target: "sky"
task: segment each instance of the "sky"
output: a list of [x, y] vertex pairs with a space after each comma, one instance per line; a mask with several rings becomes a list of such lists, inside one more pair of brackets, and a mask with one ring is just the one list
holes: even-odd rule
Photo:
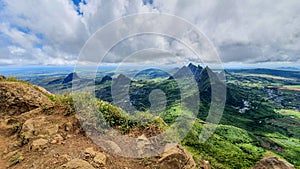
[[[300, 66], [300, 0], [228, 0], [224, 1], [210, 0], [113, 0], [30, 0], [23, 1], [17, 0], [0, 0], [0, 66], [13, 65], [76, 65], [79, 54], [86, 41], [96, 32], [108, 24], [123, 17], [143, 13], [155, 13], [173, 15], [182, 18], [196, 27], [208, 38], [216, 49], [223, 64], [233, 66], [242, 65], [255, 66], [267, 65], [290, 66]], [[112, 63], [118, 63], [125, 60], [143, 64], [144, 59], [139, 58], [136, 53], [149, 58], [151, 54], [156, 55], [156, 63], [165, 64], [180, 63], [189, 61], [194, 61], [191, 53], [172, 38], [162, 36], [144, 35], [126, 39], [117, 46], [112, 49], [103, 62]], [[170, 29], [176, 29], [175, 25], [169, 25]], [[149, 53], [148, 47], [154, 52]], [[132, 59], [127, 58], [134, 55]], [[176, 57], [176, 62], [172, 56]]]

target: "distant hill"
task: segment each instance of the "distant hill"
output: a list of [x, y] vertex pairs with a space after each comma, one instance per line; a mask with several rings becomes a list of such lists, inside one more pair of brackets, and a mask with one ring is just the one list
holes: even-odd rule
[[300, 71], [281, 70], [269, 69], [259, 68], [257, 69], [228, 69], [227, 71], [230, 73], [239, 73], [256, 74], [264, 74], [268, 75], [277, 76], [288, 78], [292, 78], [300, 80]]
[[112, 77], [107, 75], [103, 77], [100, 81], [98, 80], [96, 80], [95, 85], [99, 85], [103, 84], [108, 81], [112, 81]]
[[139, 72], [134, 76], [134, 79], [149, 79], [164, 78], [168, 78], [170, 75], [166, 72], [162, 70], [153, 68], [149, 68], [151, 69], [146, 69]]
[[300, 68], [294, 67], [279, 67], [275, 69], [284, 70], [289, 70], [296, 71], [300, 71]]
[[74, 80], [79, 79], [81, 78], [78, 76], [76, 72], [72, 72], [74, 73], [70, 73], [63, 81], [63, 83], [68, 83]]

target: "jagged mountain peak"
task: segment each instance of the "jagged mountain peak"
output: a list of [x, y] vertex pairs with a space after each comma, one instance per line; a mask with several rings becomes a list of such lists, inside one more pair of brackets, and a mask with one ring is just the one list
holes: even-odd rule
[[193, 73], [199, 71], [200, 71], [204, 68], [199, 65], [197, 66], [192, 63], [189, 63], [188, 68], [190, 68], [190, 69]]
[[[188, 74], [187, 72], [191, 71], [194, 76], [196, 81], [198, 82], [202, 80], [200, 79], [206, 79], [210, 77], [211, 76], [209, 75], [214, 76], [214, 72], [207, 66], [204, 68], [199, 65], [197, 66], [192, 63], [191, 62], [188, 66], [184, 66], [177, 71], [173, 76], [175, 78], [179, 78], [183, 77]], [[172, 78], [171, 76], [170, 80]]]
[[64, 78], [63, 83], [67, 83], [77, 79], [81, 79], [80, 78], [76, 72], [73, 72], [69, 74]]

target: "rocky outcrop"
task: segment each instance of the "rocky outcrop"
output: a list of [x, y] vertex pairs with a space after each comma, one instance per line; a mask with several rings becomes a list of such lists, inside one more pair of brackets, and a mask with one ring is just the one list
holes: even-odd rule
[[[179, 168], [184, 169], [195, 169], [196, 167], [195, 161], [194, 161], [192, 156], [182, 147], [179, 145], [177, 145], [174, 147], [173, 148], [174, 145], [169, 145], [173, 147], [171, 149], [163, 153], [160, 157], [158, 161], [160, 169], [175, 169]], [[167, 144], [166, 149], [169, 149], [168, 146]]]
[[22, 127], [21, 133], [26, 139], [41, 138], [45, 138], [50, 137], [54, 135], [58, 132], [59, 126], [56, 124], [54, 124], [49, 121], [44, 117], [36, 117], [26, 120]]
[[11, 115], [18, 115], [24, 113], [42, 106], [48, 106], [52, 105], [52, 103], [47, 97], [47, 96], [32, 86], [24, 83], [16, 82], [12, 82], [2, 81], [4, 82], [0, 82], [0, 114]]
[[264, 159], [263, 159], [254, 167], [252, 168], [255, 169], [294, 169], [296, 168], [292, 165], [284, 161], [280, 160], [276, 157], [269, 157]]
[[0, 76], [0, 80], [5, 80], [7, 78], [5, 76], [1, 75]]

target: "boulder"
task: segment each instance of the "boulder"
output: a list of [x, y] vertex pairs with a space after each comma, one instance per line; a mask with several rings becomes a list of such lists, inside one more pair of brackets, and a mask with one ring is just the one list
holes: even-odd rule
[[45, 117], [37, 117], [29, 119], [28, 119], [23, 125], [21, 132], [25, 137], [25, 138], [30, 139], [37, 137], [42, 138], [46, 138], [51, 136], [57, 134], [59, 127], [57, 124], [54, 124], [48, 121], [47, 121]]
[[268, 157], [263, 159], [259, 162], [258, 163], [255, 167], [252, 168], [254, 169], [295, 169], [295, 167], [287, 162], [280, 160], [276, 157]]
[[[166, 149], [167, 151], [160, 155], [160, 159], [158, 160], [158, 164], [160, 169], [172, 169], [176, 168], [189, 169], [194, 169], [196, 168], [196, 164], [191, 155], [181, 146], [172, 144], [173, 145], [166, 145]], [[171, 149], [167, 148], [169, 147], [173, 147]]]
[[86, 161], [79, 159], [75, 158], [77, 159], [74, 159], [63, 165], [58, 168], [59, 169], [94, 169], [94, 167]]
[[102, 166], [106, 165], [106, 160], [107, 158], [105, 154], [101, 152], [95, 151], [93, 147], [88, 147], [90, 148], [86, 148], [85, 151], [85, 155], [88, 157], [92, 157], [94, 162], [98, 165], [96, 166]]
[[94, 149], [93, 147], [90, 147], [85, 149], [85, 154], [92, 157], [95, 157], [97, 153]]
[[32, 151], [41, 151], [46, 148], [47, 148], [48, 140], [44, 139], [36, 139], [38, 140], [34, 140], [31, 145], [30, 148]]
[[102, 166], [106, 165], [106, 160], [107, 158], [105, 154], [100, 152], [97, 152], [93, 160], [94, 160], [95, 163]]

